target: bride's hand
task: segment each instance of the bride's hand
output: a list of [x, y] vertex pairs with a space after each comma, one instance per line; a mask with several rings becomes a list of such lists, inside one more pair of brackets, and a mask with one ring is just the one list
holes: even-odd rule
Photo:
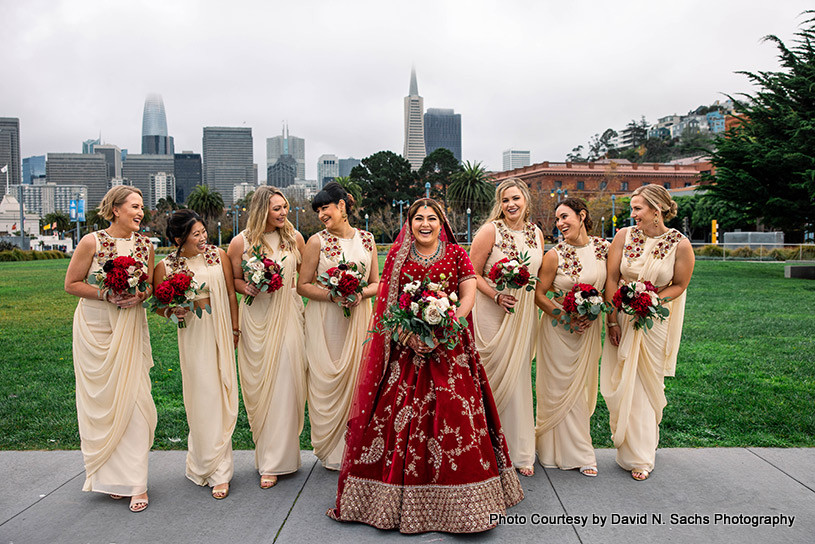
[[434, 347], [428, 346], [418, 335], [411, 333], [408, 337], [406, 345], [412, 349], [417, 353], [421, 354], [425, 354], [429, 353], [435, 349], [439, 345], [434, 341]]

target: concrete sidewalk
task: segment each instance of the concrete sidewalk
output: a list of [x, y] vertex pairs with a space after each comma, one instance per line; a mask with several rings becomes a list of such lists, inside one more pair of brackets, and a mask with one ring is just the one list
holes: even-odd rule
[[693, 542], [796, 543], [815, 542], [815, 449], [734, 448], [730, 449], [661, 449], [657, 455], [657, 469], [646, 482], [636, 482], [615, 464], [613, 450], [598, 450], [599, 478], [585, 478], [575, 471], [545, 470], [538, 466], [534, 477], [521, 479], [527, 498], [508, 512], [508, 517], [497, 529], [476, 535], [423, 534], [407, 536], [358, 524], [333, 522], [324, 513], [334, 502], [338, 474], [324, 470], [310, 452], [302, 452], [303, 467], [294, 475], [284, 476], [272, 490], [260, 490], [251, 451], [235, 451], [235, 474], [227, 500], [213, 501], [207, 488], [196, 487], [184, 477], [184, 451], [154, 451], [150, 459], [150, 506], [144, 513], [129, 513], [127, 500], [115, 501], [101, 494], [81, 492], [84, 475], [79, 451], [0, 452], [0, 461], [5, 481], [0, 498], [0, 543], [119, 543], [140, 542], [217, 543], [294, 542], [326, 543], [399, 541], [422, 542], [534, 542], [571, 543]]

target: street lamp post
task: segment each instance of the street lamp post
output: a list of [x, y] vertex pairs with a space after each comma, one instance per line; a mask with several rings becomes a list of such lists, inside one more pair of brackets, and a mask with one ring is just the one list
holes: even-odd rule
[[605, 235], [604, 226], [605, 218], [603, 215], [601, 218], [601, 236], [604, 240], [605, 239]]
[[612, 194], [611, 196], [612, 204], [612, 230], [611, 234], [613, 238], [616, 234], [616, 224], [617, 220], [615, 211], [615, 207], [616, 195]]
[[298, 206], [296, 208], [295, 206], [296, 218], [296, 230], [300, 231], [299, 230], [299, 211], [303, 209], [302, 207]]
[[366, 213], [364, 217], [365, 219], [365, 230], [368, 231], [369, 229], [369, 215]]
[[398, 201], [394, 199], [391, 207], [395, 207], [398, 203], [400, 210], [400, 223], [399, 221], [400, 229], [403, 222], [403, 205], [408, 204], [409, 204], [409, 200], [398, 200]]
[[471, 242], [471, 208], [468, 207], [466, 211], [467, 215], [467, 243], [470, 244]]
[[431, 186], [429, 181], [428, 180], [425, 184], [426, 198], [430, 198], [430, 188]]
[[221, 223], [219, 220], [217, 224], [218, 232], [218, 244], [219, 248], [222, 244], [221, 227]]

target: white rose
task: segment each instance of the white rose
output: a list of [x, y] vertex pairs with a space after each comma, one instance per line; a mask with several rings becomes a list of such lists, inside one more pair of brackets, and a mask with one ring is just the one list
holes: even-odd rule
[[452, 293], [449, 295], [449, 299], [452, 303], [456, 303], [458, 300], [456, 293]]
[[404, 291], [411, 294], [415, 293], [419, 286], [419, 282], [415, 281], [414, 281], [410, 283], [409, 283], [405, 286]]
[[519, 262], [517, 260], [513, 259], [506, 263], [507, 268], [508, 267], [511, 268], [515, 268], [519, 266]]
[[129, 287], [135, 287], [138, 283], [138, 278], [134, 276], [130, 276], [132, 277], [128, 278], [128, 283]]
[[428, 305], [425, 309], [423, 313], [423, 318], [428, 324], [432, 325], [436, 325], [440, 323], [442, 319], [442, 316], [437, 306], [433, 305]]
[[265, 277], [262, 271], [257, 271], [253, 273], [252, 278], [252, 282], [256, 284], [259, 284], [264, 278]]
[[645, 284], [642, 282], [636, 282], [635, 285], [635, 293], [638, 295], [646, 291], [647, 290]]
[[412, 314], [417, 315], [419, 314], [419, 307], [418, 303], [414, 302], [413, 301], [410, 305], [410, 310]]
[[598, 296], [594, 296], [589, 298], [590, 303], [594, 305], [599, 305], [603, 303], [602, 297]]
[[432, 282], [431, 281], [428, 285], [428, 289], [432, 291], [439, 291], [441, 288], [440, 284]]
[[440, 298], [435, 301], [435, 306], [442, 312], [446, 311], [450, 306], [450, 303], [447, 298]]
[[660, 302], [658, 294], [652, 291], [648, 291], [651, 298], [652, 303], [651, 301], [652, 306], [656, 306], [660, 305]]
[[339, 282], [339, 280], [337, 277], [333, 276], [329, 278], [329, 283], [333, 286], [337, 286]]

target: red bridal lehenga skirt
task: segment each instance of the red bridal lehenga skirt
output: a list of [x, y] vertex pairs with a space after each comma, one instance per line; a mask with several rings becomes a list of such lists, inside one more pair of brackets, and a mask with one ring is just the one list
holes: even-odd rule
[[523, 493], [517, 474], [512, 466], [487, 378], [475, 349], [471, 334], [469, 329], [452, 351], [439, 347], [428, 356], [418, 356], [410, 349], [391, 342], [390, 360], [380, 385], [373, 415], [365, 429], [359, 454], [351, 463], [337, 508], [328, 512], [333, 519], [362, 522], [382, 529], [398, 529], [405, 534], [435, 531], [465, 533], [484, 531], [497, 525], [489, 514], [505, 514], [506, 510], [523, 499]]

